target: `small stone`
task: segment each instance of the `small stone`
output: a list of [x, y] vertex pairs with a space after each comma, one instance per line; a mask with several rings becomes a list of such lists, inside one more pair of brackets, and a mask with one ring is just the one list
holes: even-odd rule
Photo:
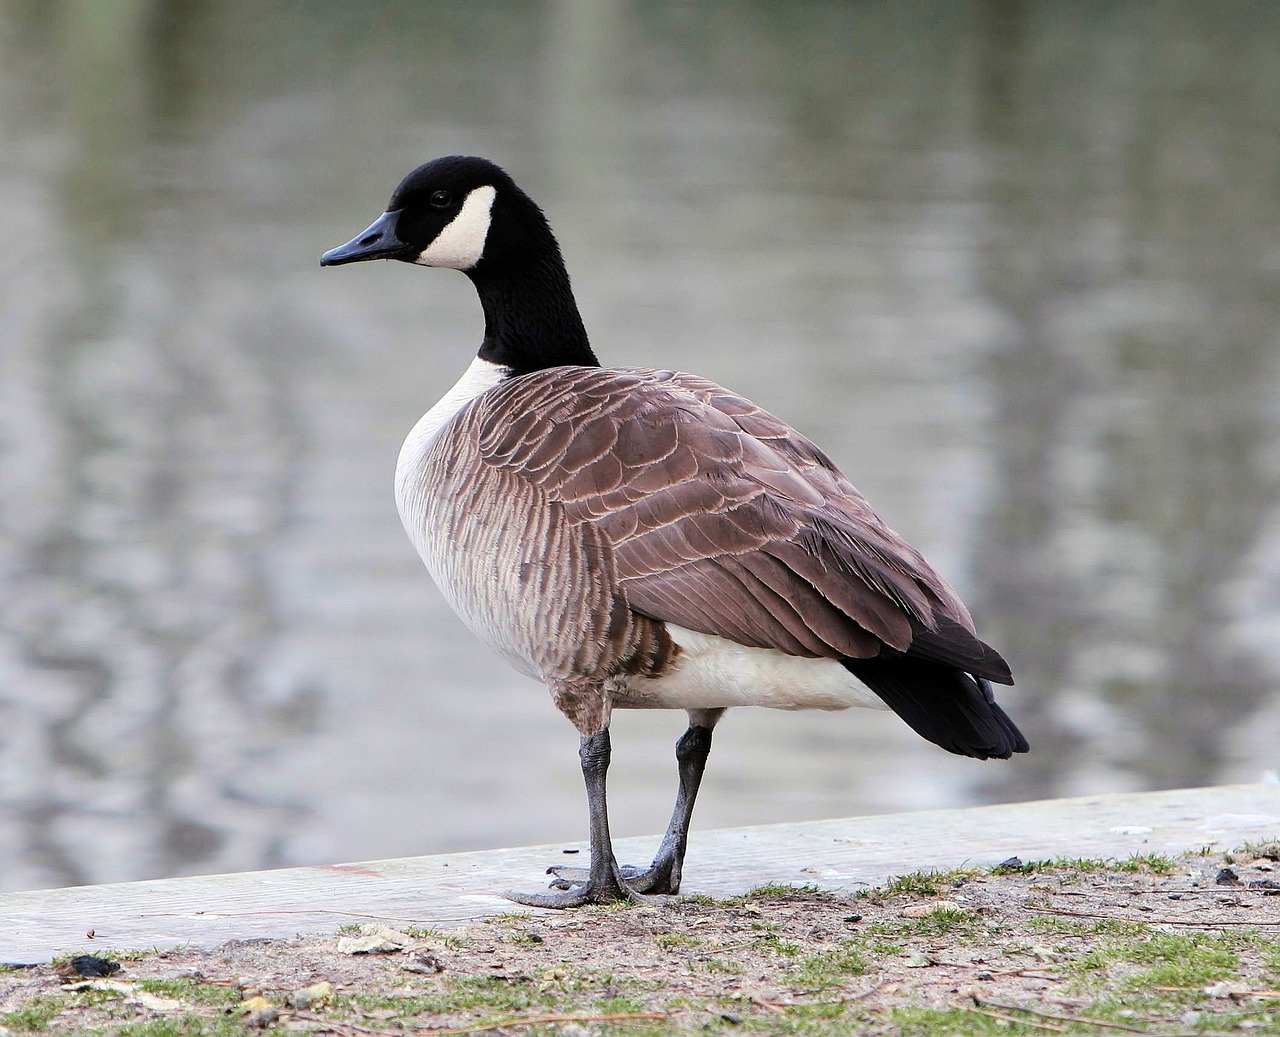
[[412, 938], [406, 934], [383, 925], [365, 925], [360, 928], [360, 935], [340, 937], [337, 942], [337, 951], [346, 954], [394, 953], [404, 950], [412, 943]]
[[864, 915], [857, 913], [844, 916], [843, 921], [847, 924], [852, 925], [861, 921]]
[[403, 969], [408, 972], [423, 974], [435, 974], [445, 971], [445, 966], [441, 960], [433, 954], [416, 955], [403, 965]]
[[1015, 855], [1006, 859], [999, 864], [997, 868], [1008, 869], [1019, 869], [1023, 867], [1024, 863], [1021, 858]]
[[263, 1029], [269, 1026], [279, 1018], [280, 1013], [278, 1008], [261, 995], [256, 995], [244, 1001], [242, 1008], [243, 1012], [242, 1022], [245, 1027], [256, 1029]]
[[927, 956], [920, 953], [914, 953], [906, 957], [903, 963], [904, 967], [911, 968], [924, 968], [932, 966], [935, 963]]
[[1223, 885], [1233, 885], [1239, 883], [1239, 877], [1237, 872], [1233, 869], [1229, 867], [1223, 867], [1217, 873], [1214, 880], [1216, 884]]
[[327, 981], [321, 981], [309, 986], [292, 991], [285, 998], [286, 1005], [299, 1010], [305, 1010], [332, 997], [333, 991], [332, 985]]
[[243, 1018], [242, 1022], [245, 1027], [255, 1029], [264, 1029], [270, 1026], [279, 1019], [280, 1012], [275, 1006], [265, 1008], [252, 1011]]
[[981, 971], [976, 974], [976, 979], [980, 981], [993, 981], [995, 977], [990, 971]]
[[1224, 980], [1206, 987], [1202, 991], [1209, 997], [1221, 999], [1238, 999], [1249, 994], [1249, 987], [1240, 984]]

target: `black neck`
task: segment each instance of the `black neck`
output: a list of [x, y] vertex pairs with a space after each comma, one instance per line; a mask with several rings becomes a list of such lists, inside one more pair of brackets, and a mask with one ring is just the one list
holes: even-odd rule
[[575, 302], [566, 270], [558, 252], [522, 269], [501, 271], [476, 269], [469, 273], [479, 295], [485, 317], [485, 338], [478, 355], [483, 359], [508, 367], [517, 375], [561, 365], [598, 366]]

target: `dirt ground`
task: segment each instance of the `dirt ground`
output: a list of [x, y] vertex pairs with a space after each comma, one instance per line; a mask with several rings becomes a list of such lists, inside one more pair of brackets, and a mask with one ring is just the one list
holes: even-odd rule
[[68, 962], [0, 973], [0, 1032], [108, 1033], [126, 1035], [233, 1034], [269, 1029], [348, 1035], [481, 1032], [585, 1034], [763, 1033], [1280, 1033], [1280, 848], [1273, 844], [1179, 858], [1141, 857], [1121, 862], [1010, 862], [998, 869], [913, 874], [852, 897], [776, 886], [722, 902], [688, 897], [665, 907], [637, 906], [506, 916], [452, 932], [370, 933], [395, 951], [344, 953], [362, 933], [346, 932], [318, 942], [237, 941], [212, 951], [174, 950], [117, 956], [118, 972], [87, 980]]

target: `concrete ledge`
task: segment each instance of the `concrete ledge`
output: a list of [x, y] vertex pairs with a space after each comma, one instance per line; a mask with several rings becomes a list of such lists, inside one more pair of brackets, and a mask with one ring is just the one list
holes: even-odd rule
[[[1280, 786], [1241, 785], [1137, 794], [1115, 794], [984, 807], [692, 832], [684, 892], [723, 896], [739, 894], [764, 883], [809, 884], [846, 893], [916, 869], [994, 865], [1015, 854], [1026, 860], [1060, 857], [1122, 858], [1145, 853], [1174, 854], [1212, 844], [1223, 850], [1243, 842], [1280, 838]], [[0, 894], [0, 961], [12, 964], [41, 962], [61, 953], [94, 949], [139, 949], [185, 945], [213, 947], [230, 940], [324, 935], [350, 923], [374, 920], [442, 929], [464, 925], [496, 913], [530, 910], [499, 898], [502, 889], [542, 889], [547, 865], [575, 860], [560, 846], [541, 846], [357, 863]], [[618, 857], [625, 862], [647, 862], [657, 845], [656, 837], [617, 840]]]

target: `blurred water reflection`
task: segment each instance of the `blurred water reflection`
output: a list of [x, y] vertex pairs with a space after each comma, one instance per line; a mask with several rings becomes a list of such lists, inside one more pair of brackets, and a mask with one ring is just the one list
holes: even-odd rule
[[[0, 889], [557, 840], [585, 834], [573, 732], [540, 691], [473, 643], [434, 591], [397, 525], [389, 484], [400, 437], [470, 359], [482, 325], [466, 279], [395, 266], [319, 272], [316, 257], [367, 224], [404, 170], [438, 153], [481, 152], [507, 166], [547, 209], [563, 243], [596, 350], [609, 362], [680, 366], [720, 380], [772, 407], [824, 444], [882, 511], [955, 582], [1020, 679], [1006, 700], [1036, 752], [1003, 767], [950, 758], [888, 716], [741, 712], [722, 725], [696, 827], [1079, 792], [1251, 779], [1276, 765], [1280, 731], [1280, 198], [1280, 8], [1265, 3], [827, 2], [704, 7], [576, 0], [472, 4], [0, 0], [0, 213], [7, 241], [0, 298]], [[671, 750], [682, 716], [622, 714], [614, 727], [617, 832], [660, 831], [673, 793]]]

